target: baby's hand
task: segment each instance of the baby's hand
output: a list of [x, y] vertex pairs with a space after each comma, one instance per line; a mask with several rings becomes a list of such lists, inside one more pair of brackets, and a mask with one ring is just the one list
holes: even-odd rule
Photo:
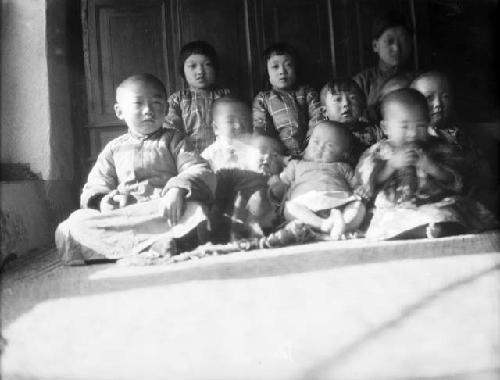
[[167, 191], [167, 193], [162, 197], [162, 201], [160, 205], [160, 215], [166, 218], [168, 223], [172, 226], [176, 225], [179, 221], [183, 211], [184, 201], [185, 196], [187, 191], [185, 189], [177, 188], [172, 188]]
[[414, 166], [417, 161], [419, 156], [416, 150], [412, 148], [404, 148], [394, 153], [391, 158], [387, 162], [390, 167], [394, 169], [400, 169], [409, 166]]

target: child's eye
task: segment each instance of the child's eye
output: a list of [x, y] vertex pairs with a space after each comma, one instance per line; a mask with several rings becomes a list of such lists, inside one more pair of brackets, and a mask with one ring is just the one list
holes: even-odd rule
[[357, 103], [358, 99], [357, 96], [354, 94], [349, 94], [348, 98], [352, 101], [356, 101]]
[[342, 96], [340, 95], [334, 95], [332, 98], [333, 101], [336, 102], [341, 102], [342, 100]]

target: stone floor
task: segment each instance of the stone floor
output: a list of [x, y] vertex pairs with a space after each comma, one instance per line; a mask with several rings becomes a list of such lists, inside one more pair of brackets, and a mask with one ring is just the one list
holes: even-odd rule
[[500, 232], [492, 233], [408, 242], [388, 242], [376, 243], [364, 241], [326, 242], [272, 250], [247, 252], [208, 258], [171, 265], [146, 267], [125, 267], [109, 264], [75, 267], [62, 267], [54, 251], [48, 251], [32, 262], [14, 263], [2, 274], [1, 309], [2, 335], [6, 341], [2, 356], [1, 368], [4, 379], [92, 379], [478, 379], [500, 379]]

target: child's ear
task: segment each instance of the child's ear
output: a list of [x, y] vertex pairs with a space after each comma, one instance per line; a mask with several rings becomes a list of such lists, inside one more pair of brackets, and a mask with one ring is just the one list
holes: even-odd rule
[[373, 39], [372, 44], [372, 48], [373, 52], [374, 52], [378, 54], [379, 46], [378, 40], [377, 39]]
[[114, 108], [116, 117], [121, 120], [123, 120], [123, 113], [118, 103], [115, 103]]
[[329, 119], [328, 118], [326, 114], [326, 106], [322, 105], [319, 108], [321, 114], [325, 119]]

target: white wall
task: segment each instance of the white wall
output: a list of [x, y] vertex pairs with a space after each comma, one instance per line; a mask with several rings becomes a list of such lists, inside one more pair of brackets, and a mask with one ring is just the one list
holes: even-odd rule
[[46, 0], [2, 0], [1, 27], [1, 163], [29, 163], [33, 172], [41, 174], [43, 179], [49, 179], [51, 154], [50, 149], [50, 117], [48, 76], [46, 48]]

